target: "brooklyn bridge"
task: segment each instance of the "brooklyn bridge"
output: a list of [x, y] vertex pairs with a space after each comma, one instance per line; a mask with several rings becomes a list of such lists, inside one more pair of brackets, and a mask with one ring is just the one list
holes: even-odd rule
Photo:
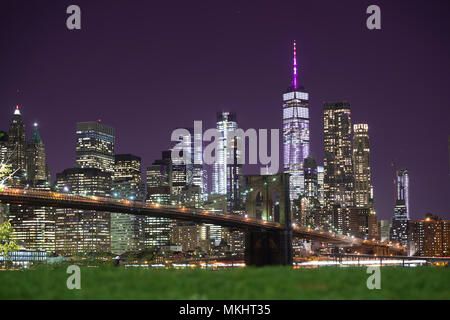
[[[293, 264], [292, 238], [297, 238], [322, 243], [340, 248], [345, 247], [355, 252], [377, 255], [406, 255], [405, 249], [397, 244], [389, 244], [374, 240], [365, 240], [328, 231], [299, 226], [291, 222], [289, 210], [289, 200], [286, 192], [281, 192], [280, 203], [280, 213], [277, 217], [271, 212], [271, 207], [268, 201], [261, 212], [257, 212], [255, 204], [259, 184], [267, 193], [284, 187], [283, 175], [278, 175], [273, 178], [272, 188], [258, 176], [248, 177], [248, 183], [254, 186], [247, 196], [246, 207], [246, 215], [235, 215], [212, 209], [192, 208], [179, 205], [162, 205], [157, 203], [133, 201], [128, 199], [123, 199], [95, 196], [82, 196], [58, 192], [11, 188], [7, 187], [0, 191], [0, 201], [5, 204], [17, 204], [25, 206], [33, 206], [90, 210], [157, 217], [211, 224], [237, 229], [245, 232], [245, 260], [247, 265]], [[278, 184], [274, 179], [279, 179]]]

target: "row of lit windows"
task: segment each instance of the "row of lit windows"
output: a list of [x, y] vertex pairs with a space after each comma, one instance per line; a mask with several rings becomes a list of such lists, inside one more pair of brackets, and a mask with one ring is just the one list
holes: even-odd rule
[[293, 117], [297, 118], [298, 117], [306, 119], [309, 119], [309, 109], [305, 107], [287, 107], [283, 109], [283, 119], [293, 118]]
[[294, 99], [308, 100], [309, 98], [309, 97], [308, 93], [296, 91], [294, 92], [290, 92], [283, 94], [283, 101], [286, 101]]

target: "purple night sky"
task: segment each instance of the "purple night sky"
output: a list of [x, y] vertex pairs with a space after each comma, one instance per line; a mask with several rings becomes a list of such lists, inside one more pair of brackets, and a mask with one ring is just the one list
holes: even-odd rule
[[[15, 104], [19, 104], [29, 134], [33, 122], [38, 121], [52, 175], [75, 164], [75, 125], [77, 121], [101, 120], [116, 129], [116, 153], [131, 153], [141, 156], [144, 166], [151, 164], [168, 147], [172, 130], [177, 127], [193, 127], [193, 120], [204, 120], [204, 129], [214, 126], [216, 111], [229, 110], [237, 112], [239, 126], [243, 128], [281, 128], [281, 95], [291, 82], [292, 42], [296, 39], [300, 83], [310, 94], [311, 137], [312, 153], [321, 164], [323, 158], [322, 117], [322, 102], [346, 100], [351, 103], [353, 123], [368, 122], [371, 141], [372, 172], [377, 213], [380, 218], [391, 218], [393, 211], [392, 159], [396, 159], [398, 166], [410, 169], [412, 218], [422, 218], [427, 211], [449, 219], [449, 162], [448, 139], [450, 119], [449, 2], [443, 1], [281, 1], [242, 3], [231, 1], [91, 1], [3, 0], [0, 6], [0, 130], [8, 130]], [[66, 7], [77, 3], [81, 8], [82, 28], [79, 32], [66, 29]], [[375, 3], [381, 7], [382, 30], [371, 31], [366, 28], [366, 7]]]

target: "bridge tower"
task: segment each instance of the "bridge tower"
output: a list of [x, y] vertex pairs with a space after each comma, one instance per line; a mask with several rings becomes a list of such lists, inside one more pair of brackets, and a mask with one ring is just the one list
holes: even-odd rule
[[246, 231], [245, 246], [245, 259], [246, 265], [254, 266], [273, 265], [292, 265], [293, 261], [292, 240], [292, 229], [290, 209], [289, 188], [289, 174], [285, 173], [274, 175], [246, 175], [246, 198], [245, 207], [247, 216], [271, 222], [278, 222], [285, 227], [279, 231], [252, 230]]

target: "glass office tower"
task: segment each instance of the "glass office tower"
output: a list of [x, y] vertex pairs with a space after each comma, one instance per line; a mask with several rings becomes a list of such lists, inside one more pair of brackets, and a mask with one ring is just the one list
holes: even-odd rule
[[304, 160], [309, 157], [310, 151], [309, 107], [309, 97], [303, 87], [299, 87], [297, 76], [296, 44], [294, 41], [293, 72], [293, 76], [291, 86], [283, 96], [283, 140], [284, 162], [284, 172], [291, 174], [290, 181], [290, 197], [291, 201], [298, 198], [304, 191], [304, 177], [303, 168]]

